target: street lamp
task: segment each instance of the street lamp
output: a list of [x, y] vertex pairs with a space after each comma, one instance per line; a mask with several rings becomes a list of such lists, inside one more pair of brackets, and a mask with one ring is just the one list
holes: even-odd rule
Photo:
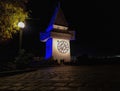
[[19, 35], [20, 33], [19, 38], [19, 53], [21, 51], [22, 47], [22, 30], [25, 26], [26, 25], [22, 22], [20, 22], [18, 23], [18, 27], [22, 28], [21, 29]]

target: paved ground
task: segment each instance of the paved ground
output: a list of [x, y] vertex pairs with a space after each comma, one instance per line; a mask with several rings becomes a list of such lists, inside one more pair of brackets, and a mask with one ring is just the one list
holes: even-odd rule
[[67, 66], [53, 67], [49, 67], [44, 69], [40, 69], [36, 71], [30, 72], [25, 73], [12, 76], [6, 77], [0, 77], [0, 91], [38, 91], [120, 91], [120, 65], [101, 65], [97, 66]]

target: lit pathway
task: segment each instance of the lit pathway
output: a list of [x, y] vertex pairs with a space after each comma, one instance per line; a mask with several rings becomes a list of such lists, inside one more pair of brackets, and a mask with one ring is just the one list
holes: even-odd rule
[[36, 71], [25, 73], [16, 75], [7, 77], [0, 77], [0, 91], [21, 91], [120, 91], [120, 65], [108, 65], [106, 66], [70, 66], [52, 67], [41, 69]]

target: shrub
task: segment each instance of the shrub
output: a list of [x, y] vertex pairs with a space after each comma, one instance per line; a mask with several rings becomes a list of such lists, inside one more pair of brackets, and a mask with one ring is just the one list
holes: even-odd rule
[[16, 68], [21, 69], [29, 67], [31, 62], [32, 62], [33, 58], [33, 54], [31, 53], [26, 53], [24, 49], [22, 49], [19, 53], [17, 57], [15, 57], [15, 61], [14, 61], [16, 65]]

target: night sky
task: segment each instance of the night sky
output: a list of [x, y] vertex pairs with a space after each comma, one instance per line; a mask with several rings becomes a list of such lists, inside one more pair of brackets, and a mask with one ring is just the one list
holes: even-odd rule
[[[120, 53], [120, 42], [119, 44], [120, 39], [119, 32], [120, 30], [118, 26], [119, 26], [119, 14], [118, 3], [114, 1], [102, 0], [73, 0], [60, 0], [61, 4], [61, 8], [68, 23], [70, 28], [76, 31], [76, 40], [72, 41], [71, 42], [71, 49], [72, 55], [81, 55], [86, 54], [95, 56], [98, 55], [115, 55]], [[45, 30], [48, 25], [53, 14], [55, 8], [57, 4], [57, 0], [31, 0], [29, 4], [28, 5], [28, 9], [32, 10], [31, 11], [30, 15], [31, 19], [26, 20], [26, 26], [23, 37], [24, 39], [23, 43], [23, 47], [37, 54], [38, 55], [43, 55], [44, 53], [44, 43], [40, 42], [39, 38], [39, 34], [40, 32]], [[14, 45], [14, 41], [12, 44], [12, 45], [17, 46], [19, 45]], [[17, 39], [12, 39], [15, 40], [18, 42]]]

